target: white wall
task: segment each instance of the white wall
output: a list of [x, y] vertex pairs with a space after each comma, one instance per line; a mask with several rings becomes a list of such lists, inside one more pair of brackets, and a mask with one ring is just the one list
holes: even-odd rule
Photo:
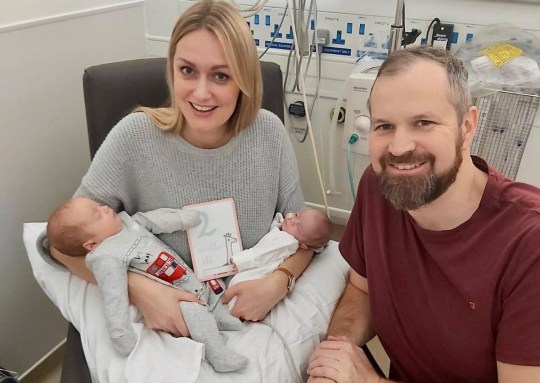
[[[461, 0], [405, 0], [408, 23], [407, 30], [411, 28], [411, 19], [416, 22], [425, 30], [429, 21], [436, 17], [447, 23], [455, 23], [460, 33], [460, 40], [464, 40], [466, 32], [477, 32], [479, 28], [492, 23], [511, 23], [522, 28], [534, 30], [540, 38], [540, 27], [537, 16], [540, 9], [540, 0], [530, 0], [524, 3], [515, 1]], [[346, 58], [323, 54], [320, 98], [312, 120], [325, 187], [328, 188], [328, 175], [330, 166], [336, 167], [337, 190], [344, 194], [328, 196], [327, 199], [335, 222], [345, 223], [352, 205], [352, 200], [346, 168], [346, 154], [341, 145], [343, 130], [340, 126], [337, 131], [335, 149], [336, 156], [332, 161], [329, 157], [330, 121], [329, 112], [334, 106], [346, 78], [354, 66], [354, 58]], [[150, 56], [162, 56], [166, 54], [168, 37], [177, 17], [193, 1], [189, 0], [145, 0], [147, 23], [147, 51]], [[362, 15], [371, 20], [383, 20], [382, 27], [385, 32], [394, 19], [397, 0], [317, 0], [319, 13], [341, 18], [339, 22], [322, 20], [334, 26], [344, 24], [344, 19], [351, 20]], [[324, 204], [322, 191], [319, 186], [313, 153], [309, 140], [300, 145], [290, 134], [299, 162], [301, 180], [306, 200], [310, 203], [320, 206]], [[522, 162], [517, 179], [540, 186], [540, 173], [535, 165], [540, 161], [540, 123], [538, 127], [533, 128]], [[251, 25], [255, 38], [268, 40], [274, 24], [278, 23], [280, 17], [273, 11], [262, 11], [266, 14], [272, 13], [272, 25], [268, 27]], [[262, 59], [277, 62], [285, 71], [287, 59], [285, 51], [271, 50]], [[369, 162], [366, 156], [356, 156], [354, 162], [354, 177], [357, 182], [363, 170]], [[314, 94], [315, 86], [313, 80], [316, 66], [313, 62], [310, 67], [311, 77], [307, 79], [307, 93]], [[286, 6], [287, 0], [269, 0], [266, 6], [278, 9]], [[298, 93], [287, 92], [287, 104], [303, 99]], [[295, 126], [305, 125], [305, 120], [294, 120]], [[256, 0], [236, 1], [243, 4], [255, 4]], [[291, 65], [290, 75], [294, 82], [294, 73]], [[287, 18], [285, 24], [290, 25]], [[354, 44], [350, 48], [357, 49]]]
[[[0, 365], [23, 372], [60, 341], [65, 333], [65, 323], [33, 280], [21, 241], [23, 222], [44, 221], [54, 206], [72, 194], [89, 164], [88, 147], [81, 82], [83, 69], [94, 64], [148, 56], [162, 56], [166, 53], [167, 40], [176, 19], [188, 2], [176, 0], [47, 0], [3, 0], [0, 15], [0, 199], [2, 203], [0, 225]], [[537, 16], [540, 5], [474, 0], [406, 0], [407, 17], [423, 19], [438, 17], [449, 22], [484, 24], [496, 22], [510, 22], [528, 29], [538, 29]], [[323, 60], [322, 98], [314, 121], [324, 173], [328, 166], [327, 142], [330, 110], [347, 74], [354, 65], [330, 57]], [[358, 15], [395, 16], [395, 0], [319, 0], [319, 11]], [[308, 202], [322, 203], [315, 176], [313, 155], [308, 144], [295, 144], [304, 189]], [[521, 175], [525, 181], [539, 179], [534, 163], [539, 163], [540, 129], [536, 128], [531, 138], [535, 146], [526, 152]], [[351, 202], [350, 197], [344, 197], [342, 202], [335, 198], [329, 202], [345, 212]], [[281, 53], [265, 55], [265, 60], [276, 61], [284, 68], [286, 57]], [[270, 0], [268, 6], [284, 7], [285, 0]], [[346, 177], [342, 171], [338, 180], [347, 194]], [[355, 175], [359, 175], [366, 161], [357, 160]], [[340, 151], [336, 163], [343, 170], [344, 151]], [[298, 99], [298, 95], [288, 93], [289, 102]], [[308, 88], [312, 91], [314, 86], [308, 78]], [[252, 4], [256, 0], [241, 1]]]
[[3, 0], [0, 15], [0, 198], [3, 207], [0, 216], [0, 355], [0, 365], [23, 373], [65, 337], [66, 324], [55, 308], [34, 281], [22, 242], [22, 222], [45, 221], [54, 207], [73, 193], [89, 164], [89, 154], [82, 87], [83, 68], [101, 63], [145, 57], [145, 42], [143, 1], [121, 2], [117, 0], [80, 1]]

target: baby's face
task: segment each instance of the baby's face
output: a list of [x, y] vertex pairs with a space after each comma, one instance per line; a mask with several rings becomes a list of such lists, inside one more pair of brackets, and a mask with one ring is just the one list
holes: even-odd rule
[[295, 237], [301, 244], [305, 244], [309, 246], [312, 239], [317, 231], [317, 226], [318, 219], [316, 219], [317, 212], [312, 209], [307, 209], [287, 214], [282, 225], [281, 229]]
[[94, 201], [86, 198], [75, 198], [71, 203], [70, 209], [78, 221], [81, 228], [91, 237], [90, 239], [100, 244], [105, 239], [119, 232], [122, 228], [122, 221], [115, 211], [105, 205], [101, 205]]

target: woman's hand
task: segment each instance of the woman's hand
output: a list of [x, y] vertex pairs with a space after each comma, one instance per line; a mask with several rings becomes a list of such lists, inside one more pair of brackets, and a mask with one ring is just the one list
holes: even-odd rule
[[287, 293], [287, 284], [288, 280], [286, 274], [279, 272], [275, 272], [261, 279], [247, 281], [241, 282], [227, 289], [222, 297], [223, 303], [227, 303], [234, 297], [238, 298], [231, 312], [232, 315], [244, 320], [259, 321], [265, 318], [272, 308], [284, 298]]
[[[377, 383], [383, 380], [374, 370], [362, 349], [349, 341], [345, 336], [329, 336], [327, 341], [322, 342], [311, 356], [307, 372], [311, 378], [326, 378], [339, 383]], [[314, 379], [313, 382], [319, 382]]]
[[184, 320], [180, 309], [179, 302], [184, 301], [196, 302], [204, 305], [196, 296], [188, 292], [173, 288], [152, 280], [140, 274], [129, 272], [128, 277], [128, 282], [129, 296], [131, 301], [140, 311], [144, 319], [144, 322], [147, 327], [152, 329], [167, 332], [177, 337], [190, 335]]

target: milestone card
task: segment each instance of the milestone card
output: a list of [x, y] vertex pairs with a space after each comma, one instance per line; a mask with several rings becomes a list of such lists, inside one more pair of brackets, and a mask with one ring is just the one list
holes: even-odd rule
[[187, 235], [195, 274], [202, 281], [213, 279], [235, 274], [237, 270], [232, 260], [232, 255], [243, 250], [237, 218], [236, 210], [233, 198], [231, 198], [199, 204], [184, 206], [183, 209], [194, 209], [200, 212], [201, 222], [198, 226], [187, 230]]

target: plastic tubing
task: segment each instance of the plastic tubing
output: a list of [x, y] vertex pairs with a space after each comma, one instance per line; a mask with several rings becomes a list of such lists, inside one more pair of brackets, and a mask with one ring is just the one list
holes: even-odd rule
[[343, 102], [348, 83], [348, 77], [344, 82], [335, 106], [331, 124], [329, 132], [329, 156], [328, 160], [329, 172], [329, 188], [326, 192], [327, 195], [331, 195], [337, 193], [336, 187], [335, 162], [335, 141], [337, 133], [337, 121], [340, 109], [343, 105]]

